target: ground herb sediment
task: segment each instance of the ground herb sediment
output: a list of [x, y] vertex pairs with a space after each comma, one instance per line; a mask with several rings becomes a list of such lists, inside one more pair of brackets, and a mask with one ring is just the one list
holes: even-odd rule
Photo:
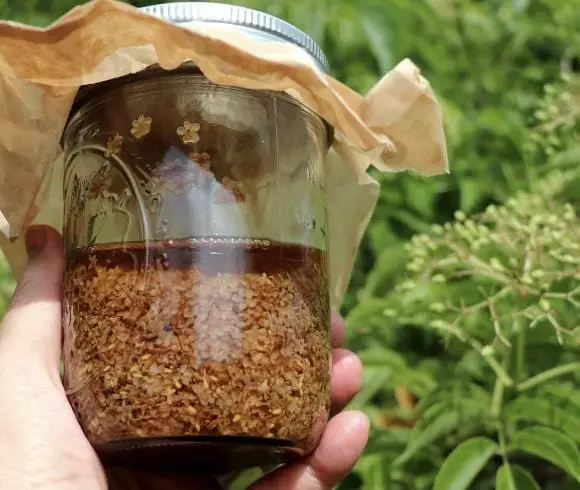
[[306, 451], [318, 440], [329, 411], [329, 313], [325, 254], [315, 249], [257, 240], [251, 246], [232, 239], [230, 243], [195, 244], [191, 241], [170, 242], [147, 245], [137, 244], [98, 246], [71, 255], [67, 270], [65, 300], [65, 381], [71, 403], [89, 439], [96, 444], [127, 438], [196, 436], [245, 436], [283, 440]]

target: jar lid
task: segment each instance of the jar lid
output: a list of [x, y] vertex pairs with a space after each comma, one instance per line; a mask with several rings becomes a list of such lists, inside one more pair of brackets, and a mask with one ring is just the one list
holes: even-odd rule
[[183, 24], [201, 22], [228, 24], [238, 26], [261, 38], [280, 41], [286, 41], [305, 49], [321, 67], [325, 72], [329, 71], [328, 59], [318, 44], [307, 34], [287, 22], [268, 14], [255, 10], [243, 7], [225, 4], [204, 2], [175, 2], [144, 7], [140, 9], [145, 12], [177, 24]]

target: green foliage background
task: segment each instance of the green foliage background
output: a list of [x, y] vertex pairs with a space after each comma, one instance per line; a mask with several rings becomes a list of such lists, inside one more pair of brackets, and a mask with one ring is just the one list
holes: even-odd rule
[[[580, 0], [308, 0], [248, 0], [236, 2], [276, 14], [306, 30], [325, 48], [337, 78], [363, 93], [402, 58], [412, 58], [432, 84], [444, 109], [452, 174], [427, 180], [411, 174], [376, 175], [382, 184], [381, 199], [360, 251], [344, 310], [348, 317], [350, 346], [361, 353], [366, 369], [364, 389], [352, 406], [363, 409], [371, 416], [373, 431], [368, 450], [354, 472], [343, 484], [344, 489], [537, 489], [580, 489], [580, 418], [578, 305], [580, 259], [578, 210], [580, 185], [576, 171], [580, 154], [577, 126], [580, 98], [575, 73], [580, 66]], [[0, 17], [45, 26], [77, 3], [70, 0], [0, 0]], [[6, 267], [1, 267], [0, 295], [3, 308], [13, 287]]]

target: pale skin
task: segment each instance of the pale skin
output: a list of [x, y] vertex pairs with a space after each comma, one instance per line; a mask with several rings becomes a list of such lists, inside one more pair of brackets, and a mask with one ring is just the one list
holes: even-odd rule
[[[26, 237], [29, 262], [0, 328], [0, 490], [101, 490], [118, 488], [124, 490], [207, 490], [218, 488], [215, 483], [200, 475], [185, 475], [153, 474], [126, 468], [103, 468], [80, 427], [69, 404], [60, 378], [59, 365], [61, 350], [61, 302], [64, 259], [62, 240], [58, 233], [47, 227], [33, 227]], [[361, 388], [362, 365], [354, 353], [342, 348], [345, 326], [337, 315], [332, 323], [333, 360], [332, 381], [332, 417], [316, 450], [304, 460], [277, 470], [252, 486], [252, 490], [328, 490], [336, 486], [350, 471], [362, 453], [368, 439], [369, 423], [367, 417], [358, 411], [341, 411]]]

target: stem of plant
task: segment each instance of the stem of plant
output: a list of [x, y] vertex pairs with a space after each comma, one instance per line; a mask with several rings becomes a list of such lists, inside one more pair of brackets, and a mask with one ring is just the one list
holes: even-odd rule
[[526, 328], [520, 323], [522, 321], [516, 320], [517, 335], [516, 354], [516, 365], [514, 377], [514, 382], [519, 383], [524, 376], [525, 362], [525, 344], [526, 340], [525, 336], [526, 332]]
[[530, 378], [524, 382], [520, 383], [517, 387], [518, 391], [522, 392], [536, 387], [546, 381], [578, 371], [580, 371], [580, 362], [574, 362], [547, 370], [537, 375]]
[[497, 361], [496, 359], [490, 356], [483, 356], [488, 363], [490, 367], [495, 373], [497, 377], [496, 382], [500, 382], [504, 386], [512, 386], [514, 383], [510, 376], [506, 372]]
[[[501, 418], [501, 414], [503, 407], [503, 403], [506, 386], [498, 376], [495, 381], [492, 399], [492, 405], [491, 409], [492, 415], [496, 420], [498, 441], [499, 442], [500, 454], [505, 465], [509, 468], [508, 464], [509, 464], [504, 422]], [[508, 370], [510, 363], [510, 358], [511, 350], [506, 353], [506, 356], [503, 361], [503, 369]], [[510, 470], [509, 477], [514, 488], [515, 486]]]
[[499, 377], [497, 377], [495, 383], [492, 397], [492, 401], [491, 412], [494, 418], [499, 418], [502, 409], [503, 403], [503, 397], [505, 389], [505, 385]]
[[498, 438], [500, 450], [500, 454], [502, 458], [504, 464], [508, 470], [508, 477], [510, 481], [510, 488], [516, 488], [516, 484], [510, 466], [509, 467], [508, 451], [506, 442], [505, 429], [502, 422], [498, 420]]
[[[511, 386], [511, 384], [506, 384], [502, 377], [503, 376], [497, 376], [494, 387], [492, 398], [492, 402], [491, 411], [494, 418], [498, 419], [498, 422], [501, 426], [501, 422], [499, 419], [503, 406], [503, 402], [504, 394], [506, 386]], [[501, 371], [505, 373], [508, 369], [510, 364], [510, 360], [511, 348], [506, 354], [501, 367], [500, 366]]]
[[499, 421], [498, 422], [498, 440], [500, 448], [500, 452], [502, 456], [502, 458], [505, 464], [508, 464], [507, 449], [505, 431], [503, 424]]

